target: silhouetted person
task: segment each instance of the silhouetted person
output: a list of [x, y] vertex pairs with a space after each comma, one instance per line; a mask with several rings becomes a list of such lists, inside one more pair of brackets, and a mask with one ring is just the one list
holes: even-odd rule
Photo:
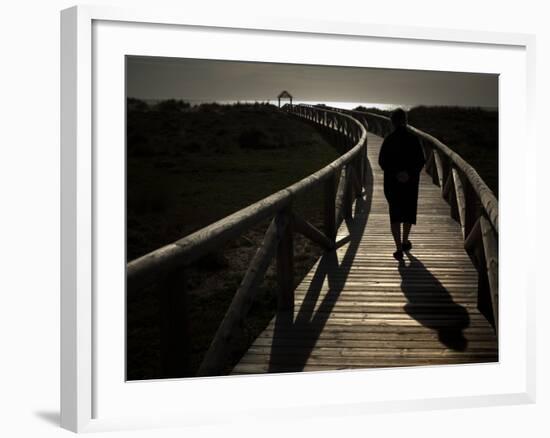
[[[407, 129], [407, 117], [405, 111], [397, 108], [391, 115], [391, 120], [394, 130], [385, 139], [381, 147], [379, 158], [379, 164], [384, 172], [384, 193], [388, 202], [392, 235], [397, 249], [392, 256], [399, 260], [403, 258], [403, 251], [409, 251], [412, 247], [409, 237], [411, 225], [416, 223], [418, 192], [420, 172], [425, 162], [421, 145], [417, 137]], [[403, 224], [403, 238], [401, 241], [401, 224]]]

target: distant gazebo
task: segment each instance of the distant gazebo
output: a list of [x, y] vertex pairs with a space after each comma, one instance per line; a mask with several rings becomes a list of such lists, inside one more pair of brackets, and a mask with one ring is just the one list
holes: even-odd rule
[[281, 99], [283, 99], [285, 98], [290, 100], [290, 105], [292, 105], [292, 101], [293, 97], [292, 96], [288, 91], [284, 90], [278, 96], [278, 103], [279, 109], [281, 106]]

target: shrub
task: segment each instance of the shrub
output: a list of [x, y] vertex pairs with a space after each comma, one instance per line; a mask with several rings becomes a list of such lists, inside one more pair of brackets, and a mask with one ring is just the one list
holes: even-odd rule
[[229, 265], [227, 259], [224, 254], [222, 250], [209, 253], [200, 258], [195, 264], [202, 269], [209, 271], [217, 271], [227, 267]]
[[273, 149], [279, 146], [270, 142], [268, 136], [262, 131], [258, 129], [247, 129], [240, 134], [238, 140], [239, 146], [244, 149]]
[[158, 111], [166, 113], [167, 112], [179, 112], [186, 109], [190, 108], [190, 104], [181, 100], [171, 99], [167, 100], [164, 100], [156, 104], [156, 108]]
[[133, 98], [128, 98], [127, 101], [127, 105], [128, 111], [139, 111], [141, 112], [149, 110], [149, 106], [146, 102], [139, 99]]

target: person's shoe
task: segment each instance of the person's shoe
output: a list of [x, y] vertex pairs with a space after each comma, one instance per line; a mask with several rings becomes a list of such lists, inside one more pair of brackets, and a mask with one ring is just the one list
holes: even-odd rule
[[398, 250], [393, 253], [393, 256], [395, 259], [400, 261], [403, 260], [403, 252], [402, 250]]
[[412, 243], [409, 241], [407, 241], [402, 243], [402, 247], [403, 251], [410, 251], [412, 248]]

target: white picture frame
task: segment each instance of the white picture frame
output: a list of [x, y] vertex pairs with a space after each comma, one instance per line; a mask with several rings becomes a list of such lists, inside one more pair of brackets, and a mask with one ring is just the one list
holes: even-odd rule
[[[534, 402], [534, 277], [526, 260], [512, 260], [512, 248], [529, 247], [535, 240], [534, 215], [507, 202], [510, 198], [534, 205], [535, 174], [525, 169], [533, 168], [535, 144], [531, 124], [534, 119], [534, 36], [530, 35], [351, 23], [322, 22], [270, 17], [226, 21], [223, 17], [194, 15], [190, 11], [135, 10], [79, 5], [61, 12], [61, 149], [61, 218], [62, 222], [61, 323], [61, 426], [74, 432], [214, 423], [248, 418], [303, 417], [443, 408], [529, 403]], [[302, 44], [309, 49], [305, 63], [333, 63], [344, 65], [429, 69], [429, 60], [418, 61], [418, 53], [439, 53], [441, 65], [450, 71], [464, 71], [464, 59], [469, 59], [466, 70], [501, 74], [500, 115], [501, 155], [501, 256], [501, 302], [500, 363], [440, 368], [422, 367], [415, 369], [294, 374], [126, 383], [120, 380], [120, 343], [125, 338], [118, 322], [125, 283], [118, 264], [110, 271], [103, 236], [111, 236], [110, 242], [121, 242], [120, 221], [111, 229], [97, 206], [120, 203], [119, 190], [107, 195], [103, 184], [120, 183], [115, 175], [124, 145], [124, 127], [120, 125], [123, 98], [112, 110], [107, 127], [102, 90], [109, 90], [110, 100], [125, 95], [120, 75], [121, 55], [130, 54], [238, 59], [234, 47], [221, 52], [216, 39], [223, 32], [238, 41], [262, 41], [262, 50], [249, 43], [247, 60], [300, 62], [299, 52], [289, 50], [289, 44]], [[352, 47], [371, 44], [378, 60], [357, 60], [345, 49], [329, 55], [314, 46], [334, 40], [335, 46]], [[506, 149], [521, 139], [526, 153], [518, 159], [519, 181], [515, 186], [506, 182], [506, 169], [512, 164]], [[458, 383], [452, 388], [437, 388], [437, 382], [462, 375], [478, 379], [476, 388]], [[181, 54], [173, 38], [186, 38], [194, 31], [203, 39], [191, 50]], [[106, 163], [104, 154], [97, 154], [97, 145], [109, 141], [118, 157]], [[376, 44], [382, 44], [403, 57], [399, 62], [387, 58]], [[391, 373], [392, 381], [404, 383], [384, 392], [384, 373]], [[352, 393], [348, 389], [359, 381], [368, 383], [369, 392]], [[97, 298], [114, 279], [113, 307], [109, 297]], [[177, 398], [183, 392], [195, 395], [192, 406]], [[297, 393], [292, 402], [286, 400], [283, 393], [293, 387]], [[504, 268], [517, 261], [514, 279]], [[420, 386], [429, 378], [435, 382], [432, 389]], [[514, 238], [513, 230], [522, 225], [523, 235]], [[238, 390], [240, 396], [229, 399], [225, 396]], [[514, 295], [506, 293], [508, 287], [522, 292]], [[514, 331], [506, 328], [513, 315]], [[113, 331], [112, 339], [106, 339], [105, 330]], [[147, 38], [140, 37], [147, 29]], [[147, 399], [158, 402], [146, 404]]]

